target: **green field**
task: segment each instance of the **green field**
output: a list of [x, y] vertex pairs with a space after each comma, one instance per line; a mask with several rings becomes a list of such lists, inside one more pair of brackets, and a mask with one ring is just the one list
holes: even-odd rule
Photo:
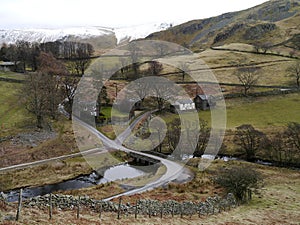
[[24, 107], [20, 102], [19, 95], [19, 90], [21, 86], [21, 84], [16, 83], [12, 83], [0, 81], [0, 117], [1, 135], [3, 135], [6, 131], [22, 126], [30, 117], [26, 111]]
[[106, 118], [111, 118], [111, 111], [112, 107], [107, 107], [103, 106], [102, 108], [101, 106], [101, 112], [104, 116]]
[[[227, 118], [227, 128], [231, 129], [243, 124], [251, 124], [258, 128], [269, 128], [273, 126], [284, 126], [291, 122], [296, 122], [300, 123], [300, 93], [295, 94], [283, 95], [268, 97], [264, 97], [252, 99], [247, 98], [226, 100]], [[202, 119], [209, 121], [210, 119], [210, 111], [200, 112], [199, 115]]]
[[11, 71], [6, 72], [0, 71], [0, 78], [6, 78], [18, 80], [24, 80], [26, 77], [27, 76], [21, 73], [9, 72]]
[[[300, 93], [291, 94], [274, 96], [254, 98], [242, 98], [232, 99], [226, 100], [226, 107], [227, 129], [232, 129], [243, 124], [251, 124], [257, 128], [263, 129], [275, 127], [281, 127], [285, 126], [290, 122], [296, 122], [300, 123]], [[210, 111], [199, 111], [199, 118], [207, 121], [210, 127], [211, 121], [211, 115]], [[163, 118], [167, 123], [169, 123], [178, 116], [171, 113], [167, 113], [159, 117]], [[188, 117], [188, 114], [182, 114]]]

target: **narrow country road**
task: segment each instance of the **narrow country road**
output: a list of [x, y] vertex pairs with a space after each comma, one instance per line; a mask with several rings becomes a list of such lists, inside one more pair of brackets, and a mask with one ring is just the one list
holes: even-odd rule
[[[165, 174], [153, 182], [149, 183], [142, 187], [127, 191], [117, 195], [104, 199], [102, 200], [107, 201], [122, 196], [135, 194], [150, 190], [168, 183], [174, 180], [179, 177], [184, 168], [184, 166], [179, 163], [175, 162], [171, 160], [150, 154], [144, 153], [130, 149], [126, 148], [122, 144], [130, 134], [132, 130], [139, 121], [146, 117], [150, 116], [152, 112], [147, 112], [137, 117], [114, 141], [110, 139], [93, 127], [73, 116], [73, 122], [75, 122], [93, 134], [102, 141], [103, 145], [112, 149], [117, 149], [129, 153], [133, 153], [160, 161], [166, 168]], [[95, 153], [108, 151], [103, 148], [95, 148], [72, 154], [66, 155], [61, 156], [38, 161], [20, 164], [2, 168], [0, 168], [0, 172], [5, 172], [17, 169], [21, 169], [55, 161], [58, 160], [63, 160], [69, 158], [87, 155]]]
[[[151, 182], [140, 188], [134, 189], [102, 200], [107, 201], [115, 198], [126, 195], [130, 195], [139, 193], [159, 187], [172, 181], [179, 177], [181, 173], [184, 169], [184, 166], [179, 163], [175, 162], [174, 161], [150, 154], [144, 153], [127, 148], [123, 146], [120, 140], [125, 140], [128, 135], [130, 135], [130, 131], [135, 126], [129, 126], [122, 134], [122, 139], [117, 138], [115, 139], [119, 141], [112, 140], [108, 138], [96, 129], [93, 127], [85, 123], [78, 119], [73, 117], [76, 122], [95, 135], [100, 139], [105, 146], [123, 151], [129, 153], [135, 153], [139, 155], [148, 157], [159, 161], [166, 167], [166, 171], [164, 175], [159, 178], [155, 181]], [[139, 122], [144, 116], [148, 116], [152, 113], [149, 112], [142, 115], [137, 118], [132, 124], [136, 124], [138, 120]]]
[[93, 148], [95, 149], [90, 149], [83, 152], [79, 152], [72, 154], [60, 156], [42, 160], [31, 162], [19, 164], [6, 167], [0, 168], [0, 172], [6, 172], [10, 170], [21, 169], [39, 165], [51, 162], [58, 160], [64, 160], [70, 158], [78, 157], [79, 156], [91, 154], [99, 152], [101, 150], [102, 153], [104, 150], [100, 148]]

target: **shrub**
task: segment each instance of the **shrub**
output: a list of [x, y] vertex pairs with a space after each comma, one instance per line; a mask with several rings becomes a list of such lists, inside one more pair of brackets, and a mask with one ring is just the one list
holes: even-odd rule
[[238, 201], [242, 202], [246, 202], [252, 198], [252, 193], [253, 191], [257, 191], [261, 185], [263, 180], [261, 174], [253, 169], [245, 166], [233, 166], [229, 168], [223, 168], [218, 171], [218, 175], [214, 178], [214, 182], [224, 188], [227, 192], [228, 193], [233, 193]]

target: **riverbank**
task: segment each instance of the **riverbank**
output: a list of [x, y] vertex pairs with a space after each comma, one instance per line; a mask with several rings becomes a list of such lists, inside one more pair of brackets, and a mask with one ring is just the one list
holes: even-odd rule
[[[26, 187], [34, 187], [58, 183], [73, 179], [80, 176], [85, 175], [91, 174], [93, 170], [90, 164], [81, 156], [77, 157], [74, 157], [63, 160], [56, 160], [56, 161], [30, 167], [5, 171], [0, 171], [0, 191], [4, 191]], [[106, 167], [118, 164], [121, 162], [124, 162], [128, 160], [126, 153], [114, 150], [109, 150], [98, 154], [96, 153], [85, 156], [89, 161], [91, 163], [95, 162], [103, 167]]]
[[[159, 188], [137, 195], [130, 196], [122, 198], [122, 205], [128, 202], [133, 206], [138, 199], [149, 199], [161, 201], [167, 201], [169, 200], [181, 202], [188, 201], [195, 202], [205, 200], [208, 196], [213, 196], [217, 193], [222, 195], [223, 191], [213, 186], [210, 179], [214, 175], [218, 168], [234, 165], [240, 165], [252, 167], [262, 173], [264, 177], [264, 187], [260, 192], [253, 195], [253, 200], [249, 203], [215, 215], [201, 215], [201, 219], [196, 215], [191, 216], [184, 215], [182, 219], [180, 215], [171, 216], [167, 215], [161, 219], [159, 214], [150, 218], [148, 215], [140, 215], [135, 219], [134, 215], [128, 215], [122, 214], [118, 221], [116, 212], [102, 212], [101, 219], [101, 224], [115, 225], [122, 224], [172, 224], [176, 225], [187, 224], [218, 224], [222, 225], [227, 224], [263, 224], [267, 225], [280, 224], [297, 224], [300, 219], [299, 213], [300, 209], [299, 198], [300, 200], [300, 172], [283, 168], [272, 167], [245, 162], [235, 161], [231, 161], [225, 162], [221, 160], [215, 160], [206, 171], [201, 172], [194, 168], [190, 167], [195, 173], [195, 179], [186, 184], [170, 184], [166, 187]], [[83, 225], [92, 224], [100, 224], [99, 213], [85, 209], [83, 206], [80, 210], [80, 218], [76, 220], [76, 208], [67, 210], [61, 210], [57, 208], [53, 208], [53, 216], [50, 223], [55, 224], [79, 224]], [[10, 224], [49, 224], [48, 209], [30, 208], [24, 207], [22, 213], [22, 222], [16, 222], [11, 221]], [[11, 215], [15, 217], [16, 205], [0, 207], [0, 213], [3, 217]], [[107, 184], [93, 191], [94, 193], [107, 192], [114, 190], [114, 186]], [[94, 198], [87, 192], [83, 192], [91, 198]], [[118, 203], [118, 199], [113, 201], [116, 206]], [[75, 195], [74, 199], [78, 199], [78, 195]], [[95, 198], [99, 200], [102, 198]]]

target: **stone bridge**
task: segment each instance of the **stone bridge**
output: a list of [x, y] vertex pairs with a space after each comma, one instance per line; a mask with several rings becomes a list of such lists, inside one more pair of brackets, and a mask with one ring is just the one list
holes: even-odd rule
[[133, 162], [136, 163], [140, 164], [151, 165], [155, 164], [160, 163], [160, 161], [143, 155], [137, 153], [131, 152], [130, 151], [129, 156], [134, 159]]

